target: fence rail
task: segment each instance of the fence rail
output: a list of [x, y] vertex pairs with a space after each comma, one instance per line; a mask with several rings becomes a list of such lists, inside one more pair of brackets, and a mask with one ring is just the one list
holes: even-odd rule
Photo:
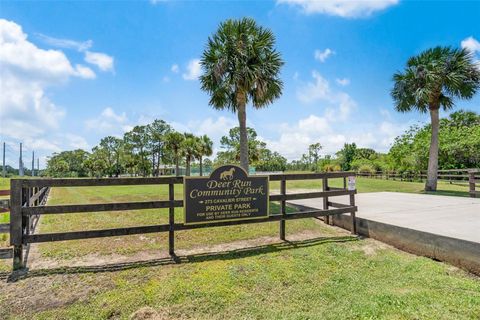
[[[476, 189], [476, 185], [480, 185], [480, 169], [447, 169], [447, 170], [438, 170], [438, 180], [445, 180], [451, 183], [460, 183], [469, 188], [469, 193], [471, 197], [480, 197], [480, 191]], [[379, 171], [377, 172], [358, 172], [357, 175], [363, 177], [378, 179], [390, 179], [394, 180], [398, 179], [402, 181], [422, 181], [426, 179], [427, 175], [425, 171], [417, 172], [402, 172], [404, 173], [388, 172]]]
[[[23, 254], [24, 247], [32, 243], [59, 241], [128, 235], [146, 233], [169, 232], [169, 253], [174, 257], [174, 233], [178, 231], [210, 227], [216, 227], [269, 222], [280, 222], [279, 231], [281, 240], [285, 240], [285, 226], [287, 220], [324, 217], [325, 222], [329, 221], [329, 216], [347, 213], [351, 215], [353, 228], [351, 233], [356, 233], [355, 226], [355, 213], [358, 209], [355, 205], [354, 196], [357, 190], [346, 190], [346, 177], [356, 175], [350, 172], [334, 172], [332, 173], [285, 174], [270, 175], [270, 181], [280, 181], [280, 194], [269, 194], [269, 201], [275, 201], [280, 202], [280, 214], [270, 215], [264, 218], [246, 220], [220, 221], [197, 224], [188, 224], [175, 222], [174, 215], [175, 208], [184, 206], [183, 200], [176, 200], [174, 195], [175, 185], [183, 183], [183, 177], [126, 178], [90, 179], [11, 179], [10, 241], [13, 246], [13, 268], [18, 269], [24, 267]], [[32, 233], [31, 220], [45, 214], [72, 214], [82, 212], [91, 212], [95, 214], [99, 212], [147, 209], [163, 209], [168, 209], [169, 223], [155, 225], [93, 230], [38, 234]], [[123, 186], [126, 185], [168, 185], [168, 200], [116, 203], [64, 205], [47, 206], [38, 202], [42, 199], [41, 192], [47, 192], [52, 187], [114, 186]], [[309, 198], [323, 198], [323, 209], [303, 212], [286, 213], [286, 200], [303, 199]], [[314, 180], [322, 180], [323, 190], [319, 192], [287, 193], [287, 181], [300, 180]], [[343, 188], [329, 188], [327, 179], [343, 178]], [[329, 201], [330, 197], [349, 195], [350, 204], [342, 204]]]

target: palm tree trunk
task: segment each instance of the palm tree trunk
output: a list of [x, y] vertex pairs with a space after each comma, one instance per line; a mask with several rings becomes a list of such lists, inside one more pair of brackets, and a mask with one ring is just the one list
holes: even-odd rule
[[190, 158], [191, 157], [187, 156], [186, 161], [186, 176], [190, 176]]
[[176, 176], [179, 176], [179, 159], [178, 150], [175, 150], [175, 162], [176, 168], [175, 170]]
[[246, 107], [244, 99], [238, 106], [238, 116], [240, 132], [240, 164], [243, 169], [248, 173], [249, 171], [248, 142], [246, 124]]
[[439, 108], [430, 108], [431, 126], [431, 141], [429, 153], [429, 158], [427, 175], [427, 179], [425, 187], [425, 191], [437, 191], [438, 160], [439, 146]]
[[200, 176], [203, 176], [203, 167], [202, 158], [204, 157], [200, 156], [199, 158], [200, 170]]

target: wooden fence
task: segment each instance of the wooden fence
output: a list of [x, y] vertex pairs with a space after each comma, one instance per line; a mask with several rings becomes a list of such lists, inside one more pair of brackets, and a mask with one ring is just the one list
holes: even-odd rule
[[[280, 194], [269, 194], [269, 201], [275, 201], [280, 202], [280, 213], [263, 218], [247, 220], [231, 221], [221, 221], [198, 224], [185, 224], [174, 221], [174, 209], [183, 206], [183, 200], [175, 199], [174, 195], [175, 185], [183, 183], [183, 177], [127, 178], [93, 179], [11, 179], [10, 241], [13, 246], [13, 270], [26, 266], [23, 257], [24, 247], [32, 243], [94, 238], [148, 233], [169, 232], [169, 252], [171, 256], [175, 256], [174, 247], [174, 233], [177, 231], [210, 227], [215, 227], [279, 221], [280, 225], [280, 239], [285, 240], [285, 225], [287, 220], [324, 217], [327, 223], [329, 216], [347, 213], [351, 215], [353, 229], [351, 233], [355, 234], [355, 214], [357, 210], [355, 199], [356, 190], [347, 190], [346, 183], [346, 178], [356, 174], [348, 172], [335, 172], [331, 173], [287, 174], [270, 175], [270, 181], [280, 181]], [[44, 214], [68, 214], [73, 213], [149, 209], [162, 209], [168, 209], [169, 224], [165, 224], [96, 230], [90, 230], [56, 233], [34, 234], [30, 227], [32, 217], [37, 217]], [[168, 200], [120, 203], [60, 205], [45, 206], [35, 202], [37, 194], [46, 188], [57, 187], [104, 186], [124, 186], [126, 185], [168, 185]], [[316, 210], [290, 213], [286, 213], [286, 201], [310, 198], [323, 198], [323, 210]], [[323, 191], [301, 193], [287, 193], [287, 181], [300, 180], [314, 180], [322, 180]], [[329, 187], [329, 180], [333, 178], [343, 178], [343, 188]], [[349, 204], [344, 204], [330, 201], [332, 197], [349, 195]]]
[[[29, 205], [41, 206], [45, 205], [48, 197], [49, 189], [48, 187], [40, 188], [35, 187], [27, 189], [22, 195], [22, 206], [31, 206]], [[11, 199], [0, 199], [0, 212], [10, 212], [10, 203]], [[38, 216], [34, 216], [29, 219], [27, 229], [26, 231], [32, 234], [38, 221]], [[7, 259], [12, 257], [12, 249], [7, 247], [8, 248], [0, 248], [0, 259]], [[11, 233], [11, 223], [4, 223], [0, 225], [0, 234]], [[1, 190], [0, 195], [10, 195], [10, 190]], [[11, 212], [10, 214], [10, 222], [11, 220]]]
[[[476, 185], [480, 185], [480, 169], [450, 169], [446, 170], [438, 170], [438, 179], [452, 183], [464, 185], [469, 188], [469, 193], [471, 197], [478, 196], [478, 191], [475, 191]], [[378, 179], [396, 180], [405, 181], [424, 181], [427, 176], [426, 171], [416, 172], [404, 172], [400, 173], [396, 172], [385, 172], [379, 171], [377, 172], [358, 172], [357, 175], [363, 177]]]
[[478, 190], [476, 190], [476, 184], [479, 185], [480, 185], [480, 169], [479, 171], [475, 171], [471, 170], [469, 173], [469, 189], [470, 197], [475, 198], [480, 198], [480, 189]]

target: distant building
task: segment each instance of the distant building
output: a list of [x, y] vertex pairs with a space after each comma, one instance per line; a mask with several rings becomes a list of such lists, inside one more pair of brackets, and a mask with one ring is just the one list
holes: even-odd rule
[[[159, 174], [160, 176], [167, 175], [176, 175], [176, 166], [174, 165], [159, 164]], [[185, 175], [186, 172], [186, 168], [181, 166], [179, 166], [179, 175]]]

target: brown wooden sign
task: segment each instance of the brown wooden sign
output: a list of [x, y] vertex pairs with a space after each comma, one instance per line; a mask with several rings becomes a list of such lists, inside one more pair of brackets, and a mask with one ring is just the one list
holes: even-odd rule
[[246, 172], [240, 167], [235, 165], [226, 165], [215, 169], [209, 177], [186, 177], [184, 181], [184, 201], [185, 223], [201, 223], [230, 220], [238, 220], [260, 218], [268, 217], [269, 211], [269, 191], [268, 193], [269, 181], [268, 176], [248, 176]]

